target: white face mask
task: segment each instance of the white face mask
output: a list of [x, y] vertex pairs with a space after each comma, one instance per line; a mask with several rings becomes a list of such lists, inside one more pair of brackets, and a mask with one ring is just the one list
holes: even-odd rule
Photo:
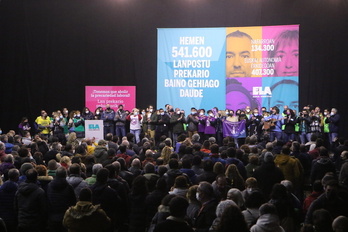
[[179, 115], [181, 112], [179, 111], [175, 112]]
[[202, 112], [200, 112], [201, 117], [203, 115], [205, 114]]
[[214, 116], [211, 112], [209, 115], [209, 116], [213, 117]]
[[86, 114], [89, 114], [89, 111], [85, 111]]
[[153, 109], [151, 109], [148, 111], [152, 113], [153, 111]]
[[138, 112], [134, 112], [134, 115], [138, 115]]
[[250, 109], [246, 109], [246, 112], [249, 113], [250, 111]]
[[325, 117], [327, 114], [327, 112], [324, 112]]
[[334, 114], [334, 112], [331, 112], [330, 115], [333, 116]]

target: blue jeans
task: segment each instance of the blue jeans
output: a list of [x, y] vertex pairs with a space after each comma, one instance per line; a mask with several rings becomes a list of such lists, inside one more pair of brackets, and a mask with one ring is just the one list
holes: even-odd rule
[[141, 129], [136, 129], [138, 130], [130, 130], [130, 133], [134, 134], [135, 138], [135, 142], [136, 144], [140, 142], [140, 133]]
[[115, 133], [116, 131], [116, 136], [121, 137], [122, 140], [122, 137], [126, 136], [126, 132], [124, 124], [123, 126], [121, 125], [116, 125], [116, 129]]
[[306, 142], [310, 141], [310, 138], [311, 134], [310, 133], [302, 132], [301, 131], [300, 138], [301, 144], [306, 144]]
[[287, 142], [291, 140], [292, 142], [294, 140], [295, 136], [294, 134], [290, 133], [285, 133], [284, 132], [283, 137], [284, 142]]
[[273, 140], [277, 139], [277, 141], [281, 141], [282, 139], [282, 132], [280, 131], [271, 131], [270, 134], [270, 141], [275, 141]]
[[334, 132], [330, 133], [329, 134], [329, 138], [330, 144], [332, 144], [334, 139], [337, 138], [338, 138], [338, 133]]

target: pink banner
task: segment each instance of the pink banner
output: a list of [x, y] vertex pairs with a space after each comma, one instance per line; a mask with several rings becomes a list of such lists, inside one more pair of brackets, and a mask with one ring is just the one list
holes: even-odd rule
[[109, 104], [111, 108], [116, 108], [120, 105], [123, 105], [125, 110], [132, 110], [136, 106], [135, 102], [136, 98], [136, 86], [85, 86], [85, 99], [86, 107], [93, 111], [98, 107], [102, 107], [105, 108], [106, 104]]

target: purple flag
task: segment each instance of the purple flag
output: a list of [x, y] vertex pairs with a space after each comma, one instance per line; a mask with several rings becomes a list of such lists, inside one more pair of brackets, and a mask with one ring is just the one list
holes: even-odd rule
[[243, 120], [239, 122], [231, 122], [226, 120], [224, 121], [223, 122], [223, 137], [232, 136], [230, 137], [237, 138], [244, 138], [246, 137], [246, 133], [245, 124], [246, 122], [247, 121]]

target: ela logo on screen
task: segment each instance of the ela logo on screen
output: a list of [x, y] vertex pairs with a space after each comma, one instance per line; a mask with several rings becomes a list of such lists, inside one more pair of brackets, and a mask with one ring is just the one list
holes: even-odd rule
[[100, 131], [100, 128], [98, 124], [90, 124], [88, 128], [90, 131]]
[[271, 87], [253, 87], [253, 96], [256, 97], [272, 97], [272, 92], [270, 88]]

